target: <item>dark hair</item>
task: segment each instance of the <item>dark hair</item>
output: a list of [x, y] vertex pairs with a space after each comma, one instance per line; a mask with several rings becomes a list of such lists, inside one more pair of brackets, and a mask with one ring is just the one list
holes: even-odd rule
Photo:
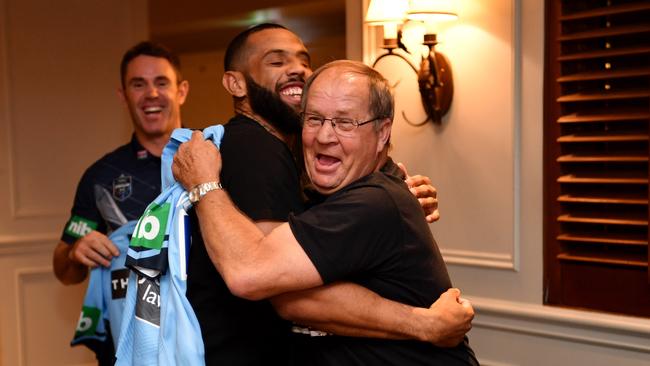
[[251, 35], [258, 32], [269, 29], [281, 29], [288, 30], [287, 28], [281, 25], [273, 23], [262, 23], [247, 29], [235, 36], [229, 44], [224, 57], [224, 71], [234, 71], [237, 65], [240, 61], [242, 57], [246, 42]]
[[128, 49], [123, 56], [120, 66], [120, 73], [122, 88], [125, 88], [125, 80], [128, 64], [137, 57], [142, 55], [166, 59], [172, 66], [175, 72], [178, 82], [182, 81], [182, 77], [180, 69], [180, 61], [177, 55], [161, 44], [150, 41], [143, 41]]

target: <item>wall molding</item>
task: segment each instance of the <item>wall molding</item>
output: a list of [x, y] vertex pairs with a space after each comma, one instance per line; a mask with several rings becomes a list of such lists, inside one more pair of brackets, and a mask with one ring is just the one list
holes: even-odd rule
[[18, 235], [0, 235], [0, 257], [4, 256], [19, 255], [38, 251], [42, 252], [44, 250], [51, 251], [60, 238], [60, 234], [54, 233], [38, 233], [40, 234]]
[[507, 363], [496, 361], [491, 360], [480, 357], [478, 357], [480, 362], [481, 366], [518, 366], [515, 364]]
[[[512, 230], [512, 253], [494, 253], [465, 250], [447, 249], [441, 251], [446, 263], [455, 265], [516, 271], [520, 271], [521, 235], [521, 162], [522, 158], [521, 145], [522, 113], [521, 109], [522, 99], [522, 58], [521, 35], [521, 12], [522, 0], [511, 0], [511, 17], [512, 21], [511, 32], [512, 51], [510, 55], [513, 70], [511, 82], [512, 92], [512, 106], [511, 113], [513, 125], [512, 138], [513, 160], [512, 164], [513, 172], [512, 181], [513, 185]], [[370, 66], [383, 51], [378, 40], [378, 30], [366, 24], [362, 23], [362, 36], [363, 62]], [[369, 2], [368, 0], [362, 0], [362, 22]]]
[[526, 327], [505, 325], [492, 322], [478, 321], [474, 321], [474, 326], [476, 327], [501, 331], [511, 333], [515, 333], [557, 340], [574, 342], [603, 347], [646, 353], [650, 354], [650, 346], [646, 346], [641, 344], [630, 344], [626, 342], [620, 342], [593, 337], [568, 334], [563, 332], [547, 331]]
[[3, 156], [5, 156], [3, 164], [6, 164], [7, 170], [7, 194], [9, 201], [10, 215], [14, 216], [14, 196], [15, 190], [13, 176], [14, 169], [13, 148], [11, 121], [12, 110], [9, 89], [9, 85], [10, 75], [9, 71], [8, 40], [8, 30], [7, 1], [0, 0], [0, 128], [4, 129], [4, 141], [3, 148], [4, 152]]
[[25, 310], [25, 302], [22, 283], [23, 284], [26, 278], [32, 276], [51, 275], [53, 270], [51, 266], [41, 266], [37, 267], [28, 267], [15, 270], [15, 283], [16, 315], [17, 327], [16, 331], [17, 335], [18, 365], [25, 365], [26, 356], [25, 356], [26, 335], [23, 329], [26, 329], [24, 308]]
[[65, 211], [49, 210], [25, 210], [20, 208], [17, 201], [18, 193], [18, 185], [16, 181], [16, 160], [14, 130], [14, 122], [10, 91], [12, 79], [10, 73], [11, 69], [9, 51], [9, 42], [8, 38], [9, 30], [7, 25], [9, 16], [7, 9], [8, 0], [0, 2], [0, 33], [2, 36], [0, 39], [0, 73], [3, 81], [1, 85], [2, 91], [1, 93], [3, 105], [3, 115], [7, 136], [5, 143], [6, 159], [7, 167], [10, 216], [15, 219], [50, 217], [55, 217], [65, 215]]
[[477, 315], [473, 323], [474, 327], [505, 332], [529, 335], [538, 337], [585, 344], [602, 347], [620, 349], [650, 354], [650, 343], [646, 340], [650, 339], [650, 319], [568, 309], [527, 303], [515, 302], [468, 296], [474, 307]]
[[500, 253], [484, 252], [450, 249], [439, 249], [446, 264], [463, 265], [478, 267], [501, 269], [516, 270], [515, 261], [512, 254], [508, 253]]
[[508, 268], [518, 272], [520, 268], [520, 255], [522, 242], [521, 235], [521, 166], [522, 156], [521, 141], [522, 119], [521, 107], [522, 101], [522, 58], [521, 35], [521, 0], [511, 0], [511, 18], [513, 19], [512, 28], [512, 47], [513, 83], [513, 107], [512, 111], [513, 127], [512, 145], [513, 149], [513, 228], [512, 267]]
[[[12, 108], [11, 95], [12, 84], [9, 42], [8, 36], [9, 32], [8, 25], [10, 16], [7, 9], [7, 3], [12, 0], [0, 0], [0, 89], [2, 116], [6, 124], [6, 139], [5, 144], [7, 171], [9, 207], [10, 217], [15, 220], [42, 219], [64, 217], [68, 214], [67, 210], [61, 207], [57, 208], [38, 208], [22, 207], [19, 198], [19, 186], [17, 179], [16, 159], [17, 155], [15, 147], [15, 120]], [[146, 39], [148, 35], [147, 2], [143, 0], [123, 2], [124, 11], [130, 22], [130, 31], [126, 38], [130, 43], [134, 40]]]

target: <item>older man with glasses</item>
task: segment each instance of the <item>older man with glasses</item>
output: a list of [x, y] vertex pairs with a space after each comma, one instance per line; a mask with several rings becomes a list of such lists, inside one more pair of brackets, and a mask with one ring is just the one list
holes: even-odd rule
[[[392, 123], [394, 102], [387, 81], [376, 71], [361, 63], [350, 61], [334, 61], [317, 70], [306, 83], [303, 94], [302, 135], [305, 167], [315, 190], [322, 196], [321, 202], [301, 214], [291, 215], [288, 221], [266, 235], [237, 210], [224, 190], [210, 191], [196, 207], [202, 233], [210, 257], [234, 295], [256, 300], [346, 280], [361, 284], [384, 297], [416, 307], [438, 310], [440, 338], [430, 344], [408, 340], [354, 338], [320, 332], [308, 334], [299, 347], [298, 363], [327, 365], [378, 364], [478, 365], [465, 335], [471, 326], [474, 311], [468, 301], [461, 298], [459, 290], [453, 289], [444, 263], [417, 201], [409, 192], [403, 181], [379, 170], [385, 164], [391, 164], [387, 155]], [[218, 181], [222, 158], [214, 145], [204, 142], [200, 132], [195, 132], [191, 141], [181, 146], [173, 167], [175, 177], [187, 188], [210, 181]]]

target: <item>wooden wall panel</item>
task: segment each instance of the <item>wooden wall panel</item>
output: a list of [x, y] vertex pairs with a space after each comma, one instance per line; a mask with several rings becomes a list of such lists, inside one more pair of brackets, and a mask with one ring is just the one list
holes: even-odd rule
[[131, 129], [128, 117], [116, 94], [119, 83], [119, 62], [123, 52], [136, 42], [147, 37], [146, 0], [91, 1], [0, 0], [0, 290], [0, 366], [53, 365], [94, 365], [94, 354], [82, 347], [71, 349], [69, 345], [78, 318], [85, 285], [66, 287], [58, 283], [51, 270], [51, 256], [71, 206], [76, 185], [84, 169], [103, 154], [128, 140]]

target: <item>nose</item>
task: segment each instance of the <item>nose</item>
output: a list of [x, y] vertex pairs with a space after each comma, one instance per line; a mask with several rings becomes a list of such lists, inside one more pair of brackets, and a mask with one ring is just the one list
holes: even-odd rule
[[337, 141], [337, 136], [334, 130], [334, 125], [330, 119], [325, 119], [322, 124], [317, 133], [316, 138], [319, 143], [323, 144], [327, 144], [332, 143]]
[[312, 69], [310, 69], [304, 65], [304, 63], [301, 59], [294, 58], [290, 64], [287, 70], [287, 74], [290, 76], [298, 76], [304, 79], [307, 72], [307, 71]]
[[146, 96], [150, 98], [154, 98], [158, 97], [159, 94], [158, 89], [155, 85], [149, 85], [147, 88], [146, 92]]

